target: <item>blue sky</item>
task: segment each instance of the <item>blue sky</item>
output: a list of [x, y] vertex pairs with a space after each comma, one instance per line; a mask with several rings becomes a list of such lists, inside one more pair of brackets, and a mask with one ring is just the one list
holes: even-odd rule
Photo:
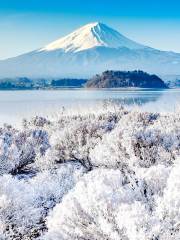
[[28, 0], [0, 0], [0, 59], [18, 55], [41, 47], [54, 40], [62, 36], [87, 23], [91, 22], [100, 21], [114, 28], [123, 34], [132, 39], [149, 46], [164, 50], [170, 50], [180, 52], [180, 0], [155, 0], [148, 1], [146, 0], [95, 0], [88, 1], [78, 0]]

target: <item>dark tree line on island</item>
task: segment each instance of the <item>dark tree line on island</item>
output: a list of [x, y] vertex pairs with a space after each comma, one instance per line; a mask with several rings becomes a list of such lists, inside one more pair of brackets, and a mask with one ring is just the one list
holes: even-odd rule
[[66, 86], [75, 87], [81, 87], [88, 81], [85, 79], [72, 79], [64, 78], [66, 79], [53, 80], [51, 81], [51, 85], [54, 87], [68, 87]]
[[49, 80], [43, 79], [34, 80], [24, 77], [13, 79], [4, 79], [0, 80], [0, 90], [14, 90], [35, 89], [52, 89], [68, 87], [72, 87], [80, 88], [84, 87], [89, 88], [115, 88], [128, 87], [151, 88], [167, 88], [167, 86], [162, 79], [155, 75], [151, 75], [145, 72], [141, 71], [105, 71], [100, 75], [96, 75], [89, 80], [85, 79], [66, 78]]
[[95, 76], [87, 82], [86, 87], [91, 88], [111, 88], [130, 87], [149, 88], [167, 88], [167, 86], [163, 81], [162, 79], [155, 75], [151, 75], [145, 72], [141, 71], [106, 71], [101, 74], [102, 75], [97, 75]]

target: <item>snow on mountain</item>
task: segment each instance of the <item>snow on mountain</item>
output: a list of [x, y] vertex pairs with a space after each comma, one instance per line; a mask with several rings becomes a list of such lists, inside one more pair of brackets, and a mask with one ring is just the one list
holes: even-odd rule
[[106, 70], [131, 70], [140, 69], [147, 72], [161, 75], [180, 75], [180, 54], [166, 51], [162, 51], [148, 47], [131, 40], [104, 24], [96, 22], [85, 25], [72, 33], [42, 48], [26, 54], [21, 55], [17, 57], [1, 61], [0, 62], [0, 78], [8, 77], [12, 78], [19, 77], [28, 77], [33, 79], [46, 78], [46, 79], [70, 77], [77, 78], [88, 78], [97, 73], [100, 73]]
[[113, 48], [126, 47], [130, 49], [137, 49], [144, 48], [144, 46], [135, 42], [130, 40], [116, 31], [102, 23], [94, 22], [96, 23], [91, 23], [86, 25], [82, 27], [70, 34], [65, 37], [61, 38], [56, 41], [49, 44], [43, 48], [38, 51], [53, 51], [58, 49], [62, 49], [66, 52], [77, 52], [88, 49], [101, 46]]

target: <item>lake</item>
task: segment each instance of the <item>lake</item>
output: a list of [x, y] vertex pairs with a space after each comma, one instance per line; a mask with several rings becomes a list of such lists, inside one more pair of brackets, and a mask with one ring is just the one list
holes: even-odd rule
[[129, 89], [113, 89], [95, 90], [73, 89], [62, 89], [58, 90], [45, 90], [23, 91], [0, 91], [0, 126], [4, 123], [17, 124], [21, 122], [23, 118], [29, 118], [34, 115], [50, 115], [54, 114], [58, 111], [64, 107], [71, 107], [73, 108], [82, 106], [87, 107], [95, 103], [101, 102], [105, 100], [110, 100], [115, 102], [119, 104], [124, 104], [131, 108], [132, 106], [137, 105], [144, 110], [148, 111], [159, 112], [172, 112], [176, 110], [179, 106], [180, 102], [180, 89], [161, 90]]

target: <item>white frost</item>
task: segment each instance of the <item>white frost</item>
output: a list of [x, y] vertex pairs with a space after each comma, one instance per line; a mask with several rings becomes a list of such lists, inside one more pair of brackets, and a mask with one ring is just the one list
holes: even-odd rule
[[24, 121], [22, 129], [15, 129], [7, 125], [0, 129], [0, 239], [7, 240], [32, 239], [59, 240], [120, 240], [180, 240], [180, 234], [180, 115], [178, 111], [167, 115], [142, 112], [135, 109], [128, 111], [122, 107], [104, 104], [100, 112], [96, 106], [93, 111], [83, 110], [69, 112], [65, 110], [55, 117], [50, 119], [36, 116], [29, 121]]

